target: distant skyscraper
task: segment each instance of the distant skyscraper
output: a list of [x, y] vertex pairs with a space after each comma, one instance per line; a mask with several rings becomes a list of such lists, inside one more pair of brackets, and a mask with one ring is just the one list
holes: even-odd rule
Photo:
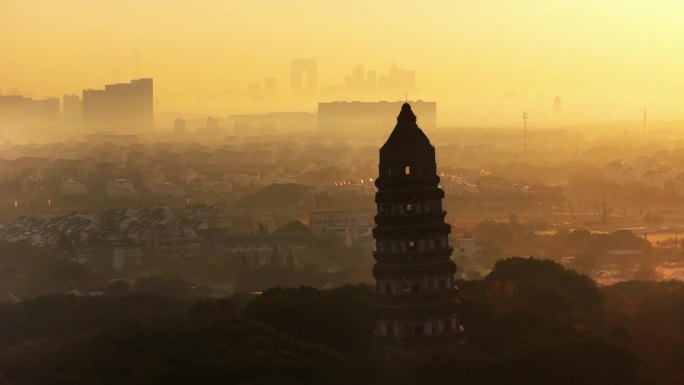
[[43, 104], [43, 112], [44, 116], [50, 118], [59, 117], [61, 110], [60, 105], [60, 101], [59, 97], [49, 97], [45, 99], [38, 102]]
[[80, 119], [82, 116], [82, 103], [81, 98], [77, 95], [64, 95], [62, 98], [62, 114], [65, 119]]
[[39, 100], [25, 97], [21, 95], [11, 94], [9, 95], [0, 95], [0, 121], [17, 121], [26, 122], [28, 121], [47, 120], [58, 118], [60, 114], [60, 99], [57, 97], [50, 97]]
[[315, 58], [293, 58], [291, 65], [291, 89], [293, 94], [311, 94], [315, 93], [318, 87], [317, 82], [317, 63]]
[[366, 81], [364, 67], [361, 65], [357, 65], [352, 69], [352, 74], [346, 77], [346, 87], [356, 90], [355, 91], [363, 89], [366, 85]]
[[388, 75], [381, 75], [378, 80], [378, 89], [389, 91], [401, 91], [401, 92], [414, 90], [416, 83], [414, 70], [406, 70], [397, 66], [396, 64], [393, 64]]
[[104, 90], [87, 89], [82, 91], [82, 115], [85, 121], [92, 123], [99, 123], [101, 117], [100, 110], [100, 106], [103, 102], [100, 100], [104, 98]]
[[106, 85], [104, 90], [96, 90], [88, 89], [83, 91], [82, 104], [84, 121], [102, 128], [113, 129], [119, 131], [134, 131], [138, 129], [147, 129], [153, 127], [153, 80], [150, 78], [134, 79], [129, 83], [120, 83]]
[[644, 138], [646, 136], [647, 124], [647, 118], [646, 109], [644, 109], [643, 112], [643, 134]]
[[379, 176], [375, 183], [378, 189], [375, 199], [377, 206], [376, 226], [372, 232], [377, 244], [373, 274], [376, 281], [377, 305], [375, 334], [380, 338], [412, 340], [426, 338], [456, 336], [460, 329], [460, 321], [457, 313], [458, 303], [454, 283], [455, 264], [450, 258], [452, 250], [448, 243], [449, 225], [444, 222], [446, 212], [442, 207], [443, 191], [438, 187], [439, 179], [436, 168], [435, 151], [428, 138], [418, 126], [410, 106], [407, 102], [402, 107], [394, 129], [380, 151]]
[[560, 113], [562, 108], [561, 98], [560, 98], [558, 94], [557, 94], [554, 99], [553, 104], [553, 109], [555, 113]]
[[271, 96], [275, 95], [277, 91], [277, 79], [275, 78], [266, 78], [264, 84], [264, 90], [266, 95]]

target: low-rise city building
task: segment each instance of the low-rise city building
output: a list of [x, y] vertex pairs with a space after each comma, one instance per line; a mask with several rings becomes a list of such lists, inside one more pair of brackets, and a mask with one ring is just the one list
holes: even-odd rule
[[132, 183], [128, 180], [124, 178], [116, 178], [108, 180], [105, 184], [105, 193], [107, 197], [129, 197], [137, 195], [137, 191]]
[[339, 210], [337, 211], [327, 211], [313, 212], [310, 214], [309, 225], [312, 234], [318, 236], [325, 234], [336, 234], [340, 235], [351, 234], [367, 234], [375, 224], [374, 219], [375, 215], [372, 210]]
[[60, 185], [59, 190], [62, 195], [71, 195], [86, 194], [88, 191], [87, 186], [83, 183], [77, 180], [71, 179], [63, 181]]
[[149, 247], [156, 256], [189, 257], [201, 257], [203, 241], [194, 230], [175, 227], [167, 227], [159, 229], [153, 229], [149, 231], [146, 237]]

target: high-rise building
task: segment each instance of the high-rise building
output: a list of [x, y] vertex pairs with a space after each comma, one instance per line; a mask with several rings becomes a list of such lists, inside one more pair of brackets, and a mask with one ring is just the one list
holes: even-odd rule
[[317, 63], [315, 58], [293, 58], [291, 64], [291, 87], [292, 93], [296, 95], [307, 94], [312, 94], [316, 92], [318, 87], [317, 82]]
[[82, 103], [81, 98], [77, 95], [63, 95], [62, 100], [62, 114], [65, 119], [80, 119], [82, 116]]
[[346, 76], [346, 87], [353, 89], [360, 90], [365, 89], [366, 85], [366, 74], [362, 65], [356, 65], [353, 69], [351, 75]]
[[60, 101], [58, 97], [50, 97], [43, 99], [34, 99], [14, 94], [8, 95], [0, 95], [0, 121], [31, 121], [50, 120], [58, 118], [60, 114]]
[[82, 91], [82, 116], [84, 120], [89, 123], [99, 123], [102, 117], [100, 111], [100, 105], [103, 104], [101, 100], [104, 99], [104, 95], [105, 91], [103, 90], [86, 89]]
[[149, 78], [131, 80], [129, 83], [120, 83], [106, 85], [104, 90], [96, 90], [88, 89], [83, 91], [82, 107], [84, 120], [99, 127], [121, 131], [131, 131], [143, 128], [153, 128], [153, 79]]
[[383, 75], [378, 78], [378, 87], [383, 90], [388, 91], [411, 91], [415, 89], [416, 82], [415, 77], [415, 71], [398, 67], [396, 64], [393, 64], [388, 75]]
[[277, 90], [277, 79], [275, 78], [266, 78], [264, 84], [264, 91], [267, 96], [272, 96], [276, 94]]
[[61, 110], [60, 105], [60, 101], [59, 97], [48, 97], [45, 99], [37, 101], [42, 105], [43, 112], [45, 117], [51, 118], [55, 118], [59, 117]]
[[558, 94], [557, 94], [554, 99], [553, 104], [553, 108], [555, 113], [560, 113], [562, 108], [561, 99]]
[[446, 212], [442, 207], [443, 191], [438, 187], [439, 177], [436, 170], [435, 151], [428, 138], [418, 126], [410, 105], [406, 103], [402, 107], [394, 129], [380, 151], [379, 176], [376, 181], [377, 192], [375, 200], [377, 204], [376, 226], [372, 232], [376, 241], [375, 264], [373, 271], [377, 290], [376, 337], [393, 340], [414, 340], [420, 338], [457, 336], [461, 328], [457, 309], [459, 304], [454, 283], [455, 264], [450, 258], [452, 250], [447, 241], [451, 228], [444, 220]]

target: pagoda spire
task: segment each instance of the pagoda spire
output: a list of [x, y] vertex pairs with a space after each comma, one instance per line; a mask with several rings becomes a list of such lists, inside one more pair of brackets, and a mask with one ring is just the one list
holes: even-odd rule
[[416, 115], [414, 114], [410, 105], [407, 101], [402, 106], [399, 115], [397, 116], [397, 120], [398, 124], [400, 122], [415, 123], [417, 119]]
[[442, 206], [443, 192], [439, 187], [439, 177], [436, 170], [435, 151], [428, 138], [416, 124], [416, 117], [409, 104], [404, 103], [397, 118], [397, 123], [389, 138], [380, 150], [379, 175], [375, 182], [378, 191], [375, 198], [377, 204], [376, 227], [372, 230], [377, 246], [374, 256], [376, 262], [373, 269], [377, 290], [377, 303], [375, 335], [381, 339], [409, 341], [427, 338], [447, 339], [458, 336], [460, 325], [454, 281], [455, 265], [451, 258], [452, 249], [447, 239], [452, 227], [444, 221], [446, 213]]

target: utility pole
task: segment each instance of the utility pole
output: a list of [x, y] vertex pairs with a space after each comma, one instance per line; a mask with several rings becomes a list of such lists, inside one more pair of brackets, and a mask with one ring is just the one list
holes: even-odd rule
[[523, 153], [526, 154], [526, 131], [528, 115], [525, 111], [523, 114], [524, 128], [524, 146]]
[[678, 233], [676, 231], [675, 236], [675, 249], [676, 251], [679, 247]]

